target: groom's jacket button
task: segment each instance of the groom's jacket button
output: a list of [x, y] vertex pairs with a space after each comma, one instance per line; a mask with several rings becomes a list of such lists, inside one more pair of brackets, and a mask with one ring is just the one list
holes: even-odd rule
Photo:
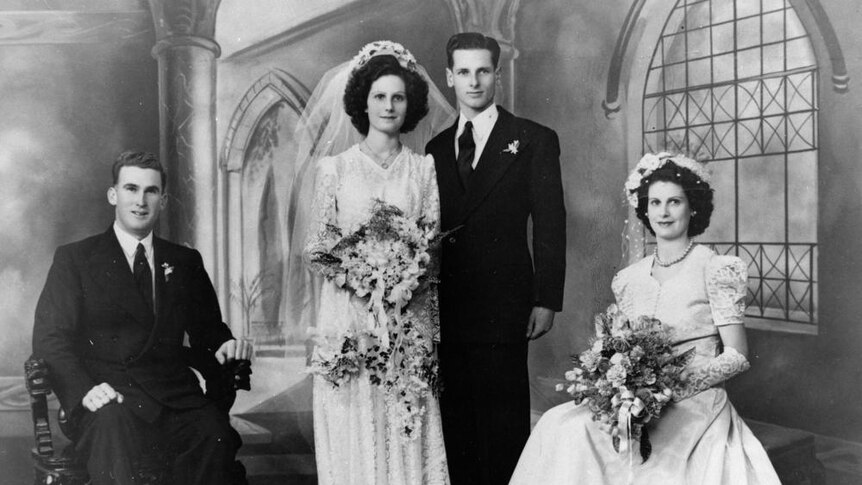
[[456, 242], [456, 238], [454, 236], [450, 236], [452, 237], [449, 237], [449, 242], [454, 244]]

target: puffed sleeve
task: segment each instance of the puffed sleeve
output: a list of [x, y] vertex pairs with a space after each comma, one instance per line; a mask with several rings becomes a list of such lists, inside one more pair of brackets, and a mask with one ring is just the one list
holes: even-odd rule
[[745, 307], [745, 299], [747, 291], [748, 272], [747, 266], [740, 258], [733, 256], [717, 256], [712, 258], [707, 265], [706, 272], [706, 287], [715, 326], [720, 326], [736, 324], [742, 324]]
[[311, 206], [308, 225], [308, 230], [303, 251], [303, 258], [306, 264], [311, 264], [312, 255], [318, 252], [324, 252], [329, 250], [335, 241], [332, 228], [337, 224], [337, 205], [336, 192], [338, 176], [336, 166], [336, 160], [332, 158], [324, 158], [319, 161], [316, 168], [314, 187], [314, 196]]

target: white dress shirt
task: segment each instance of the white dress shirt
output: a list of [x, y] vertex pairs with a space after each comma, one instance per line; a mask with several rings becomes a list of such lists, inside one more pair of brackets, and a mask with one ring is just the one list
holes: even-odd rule
[[140, 240], [120, 228], [115, 220], [113, 228], [116, 236], [126, 258], [130, 269], [134, 274], [134, 261], [138, 243], [143, 244], [150, 269], [153, 276], [153, 295], [155, 295], [155, 288], [154, 281], [155, 271], [154, 262], [153, 233], [151, 232], [144, 238]]
[[471, 120], [467, 120], [463, 113], [459, 115], [458, 126], [455, 138], [455, 148], [456, 160], [458, 155], [458, 140], [464, 130], [465, 125], [467, 121], [472, 121], [473, 125], [473, 137], [475, 144], [475, 153], [472, 166], [475, 171], [489, 136], [498, 118], [499, 114], [496, 104], [492, 103], [490, 106]]

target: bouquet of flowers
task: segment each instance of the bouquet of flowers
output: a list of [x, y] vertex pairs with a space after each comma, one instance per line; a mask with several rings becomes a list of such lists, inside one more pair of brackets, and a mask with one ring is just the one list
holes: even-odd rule
[[421, 218], [417, 220], [408, 219], [399, 208], [375, 199], [369, 220], [362, 224], [347, 236], [343, 236], [340, 228], [330, 225], [328, 229], [332, 237], [339, 240], [329, 251], [314, 253], [312, 263], [319, 268], [323, 275], [341, 287], [349, 289], [358, 296], [368, 299], [368, 329], [376, 333], [385, 347], [389, 346], [389, 334], [387, 326], [392, 317], [399, 322], [402, 310], [408, 303], [419, 286], [428, 279], [427, 272], [431, 259], [429, 249], [439, 238], [434, 224]]
[[438, 395], [440, 388], [438, 363], [433, 353], [433, 347], [430, 336], [416, 328], [412, 311], [408, 310], [399, 323], [390, 325], [389, 338], [391, 345], [383, 346], [377, 334], [369, 331], [348, 332], [342, 336], [328, 338], [315, 334], [316, 345], [308, 372], [320, 375], [334, 387], [338, 387], [359, 375], [361, 369], [366, 369], [370, 382], [383, 388], [388, 403], [394, 404], [401, 426], [401, 432], [408, 438], [414, 437], [413, 432], [421, 426], [421, 421], [425, 413], [424, 398], [430, 395]]
[[693, 356], [694, 348], [677, 355], [673, 350], [670, 329], [662, 326], [659, 320], [642, 316], [634, 321], [629, 321], [616, 305], [611, 305], [604, 313], [596, 316], [597, 337], [593, 341], [590, 349], [583, 351], [575, 362], [575, 367], [564, 375], [568, 383], [556, 386], [558, 391], [567, 390], [577, 405], [586, 402], [592, 412], [592, 419], [611, 435], [614, 448], [618, 453], [628, 450], [632, 441], [639, 442], [641, 455], [644, 461], [648, 460], [652, 450], [645, 424], [654, 419], [658, 419], [663, 409], [672, 400], [673, 390], [682, 383], [681, 373]]

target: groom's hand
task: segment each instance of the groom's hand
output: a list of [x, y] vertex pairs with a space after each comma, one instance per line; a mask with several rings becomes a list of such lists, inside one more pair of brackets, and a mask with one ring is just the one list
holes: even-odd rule
[[555, 312], [550, 309], [542, 307], [533, 307], [529, 320], [526, 335], [529, 340], [534, 340], [542, 336], [552, 329]]

